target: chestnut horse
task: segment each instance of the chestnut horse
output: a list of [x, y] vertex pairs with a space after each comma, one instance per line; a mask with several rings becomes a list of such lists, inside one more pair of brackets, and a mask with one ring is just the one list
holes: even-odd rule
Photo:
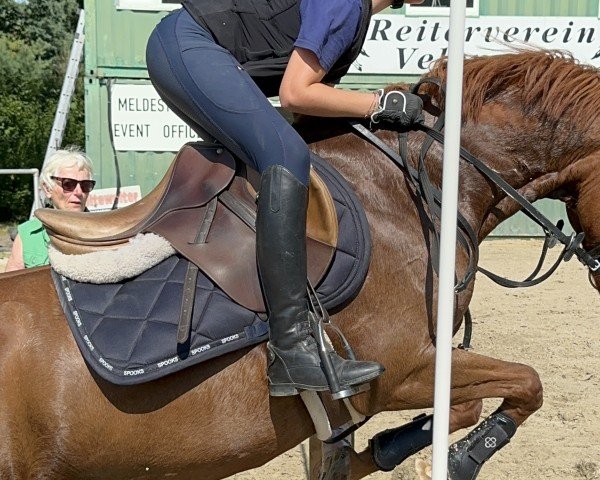
[[[262, 465], [315, 433], [300, 397], [269, 398], [264, 345], [212, 360], [157, 381], [130, 387], [117, 387], [96, 376], [83, 361], [67, 326], [47, 267], [0, 275], [0, 478], [23, 479], [219, 479]], [[581, 66], [567, 56], [553, 52], [535, 51], [468, 59], [465, 64], [462, 145], [531, 199], [551, 197], [565, 200], [574, 227], [586, 233], [586, 248], [600, 244], [600, 222], [596, 220], [600, 197], [600, 74], [596, 68]], [[428, 408], [432, 406], [435, 347], [436, 277], [432, 266], [429, 232], [424, 226], [422, 206], [402, 172], [382, 153], [347, 129], [311, 144], [314, 151], [337, 167], [354, 187], [365, 207], [372, 231], [373, 254], [368, 277], [358, 297], [334, 318], [360, 358], [380, 361], [387, 369], [368, 391], [352, 398], [355, 409], [369, 416], [384, 411]], [[501, 398], [500, 412], [519, 426], [542, 405], [542, 384], [533, 368], [454, 348], [452, 356], [452, 405], [451, 431], [477, 423], [483, 398]], [[520, 208], [472, 166], [461, 166], [459, 209], [481, 240], [499, 223]], [[351, 478], [361, 478], [377, 470], [368, 449], [352, 457]], [[425, 159], [434, 185], [440, 185], [441, 147], [433, 146]], [[457, 297], [456, 330], [471, 298], [473, 283]], [[415, 164], [424, 133], [409, 134], [410, 163]], [[466, 253], [458, 247], [457, 276], [463, 275], [467, 266]], [[397, 134], [381, 131], [378, 136], [397, 149]], [[342, 407], [332, 403], [329, 408], [336, 421], [344, 422]], [[438, 61], [431, 74], [444, 78], [445, 64]]]

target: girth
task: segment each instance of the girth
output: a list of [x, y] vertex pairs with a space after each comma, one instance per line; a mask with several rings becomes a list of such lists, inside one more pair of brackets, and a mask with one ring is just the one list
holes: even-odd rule
[[[177, 251], [200, 269], [236, 302], [254, 312], [265, 312], [256, 263], [254, 222], [256, 214], [255, 191], [246, 177], [236, 170], [236, 163], [230, 153], [218, 145], [198, 142], [183, 145], [161, 182], [143, 199], [119, 210], [95, 213], [62, 211], [51, 209], [38, 209], [35, 214], [45, 226], [54, 247], [64, 254], [81, 254], [106, 249], [114, 249], [125, 245], [138, 233], [156, 233], [167, 239]], [[314, 286], [322, 279], [330, 264], [337, 244], [338, 226], [334, 204], [328, 189], [316, 173], [311, 169], [307, 223], [308, 278]]]

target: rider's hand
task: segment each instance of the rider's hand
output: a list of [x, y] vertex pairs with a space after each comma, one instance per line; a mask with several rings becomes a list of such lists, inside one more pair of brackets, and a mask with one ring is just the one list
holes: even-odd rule
[[386, 93], [382, 91], [379, 100], [379, 105], [370, 117], [371, 125], [379, 128], [404, 131], [415, 125], [424, 123], [423, 108], [423, 101], [419, 96], [406, 92], [394, 90]]

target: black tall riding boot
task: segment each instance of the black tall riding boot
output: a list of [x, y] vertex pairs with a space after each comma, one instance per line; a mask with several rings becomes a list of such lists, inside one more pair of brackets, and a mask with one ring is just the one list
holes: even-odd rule
[[[268, 345], [268, 373], [271, 396], [284, 396], [297, 394], [301, 390], [328, 390], [329, 385], [322, 367], [317, 344], [310, 332], [307, 300], [306, 219], [308, 189], [283, 166], [272, 166], [262, 174], [256, 223], [257, 237], [257, 256], [264, 294], [269, 314], [270, 338]], [[345, 360], [333, 352], [332, 362], [341, 386], [346, 388], [371, 381], [383, 372], [383, 367], [375, 362]]]

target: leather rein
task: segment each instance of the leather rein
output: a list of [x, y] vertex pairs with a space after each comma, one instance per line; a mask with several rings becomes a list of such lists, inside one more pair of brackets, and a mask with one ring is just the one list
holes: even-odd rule
[[[460, 158], [477, 169], [482, 174], [522, 207], [522, 212], [541, 227], [545, 235], [545, 239], [539, 261], [533, 272], [524, 280], [518, 281], [505, 278], [477, 265], [479, 257], [479, 245], [478, 236], [462, 214], [457, 211], [457, 239], [468, 255], [468, 266], [464, 277], [455, 284], [455, 294], [464, 290], [474, 278], [475, 272], [479, 271], [495, 282], [505, 287], [516, 288], [534, 286], [549, 278], [563, 261], [568, 261], [575, 255], [589, 270], [590, 282], [596, 288], [592, 274], [600, 270], [600, 245], [588, 251], [582, 247], [584, 232], [568, 235], [561, 230], [565, 222], [561, 220], [555, 225], [530, 202], [495, 171], [486, 165], [466, 150], [460, 147]], [[437, 272], [439, 253], [439, 232], [436, 226], [441, 217], [441, 191], [431, 183], [425, 165], [425, 157], [434, 141], [443, 145], [444, 111], [440, 113], [432, 128], [425, 125], [416, 125], [415, 128], [428, 134], [420, 150], [417, 170], [408, 163], [408, 132], [398, 132], [399, 147], [397, 152], [381, 140], [360, 122], [354, 120], [350, 121], [351, 126], [365, 139], [377, 148], [405, 173], [408, 180], [425, 204], [430, 214], [429, 227], [432, 233], [432, 263]], [[546, 257], [547, 250], [560, 242], [564, 247], [556, 261], [546, 272], [538, 276]], [[416, 94], [420, 86], [427, 83], [436, 85], [443, 92], [440, 78], [429, 77], [423, 79], [411, 87], [411, 92]], [[465, 335], [464, 343], [468, 346], [469, 338]]]

